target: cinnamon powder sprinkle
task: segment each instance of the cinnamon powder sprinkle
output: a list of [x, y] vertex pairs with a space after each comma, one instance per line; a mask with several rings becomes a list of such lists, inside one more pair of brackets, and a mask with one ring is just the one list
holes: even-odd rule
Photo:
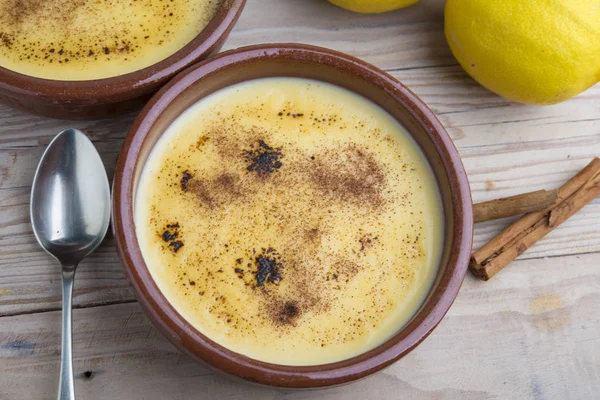
[[386, 175], [380, 163], [367, 151], [350, 144], [340, 152], [329, 151], [322, 157], [312, 163], [309, 178], [318, 189], [325, 194], [330, 196], [339, 201], [374, 207], [382, 207], [386, 202], [383, 193], [386, 186]]
[[292, 324], [296, 318], [300, 315], [300, 310], [296, 301], [287, 301], [278, 311], [278, 315], [277, 322], [284, 324]]
[[182, 191], [192, 194], [200, 206], [211, 208], [220, 207], [227, 204], [230, 204], [242, 198], [242, 194], [240, 186], [240, 179], [236, 174], [230, 173], [223, 173], [213, 178], [196, 179], [187, 170], [182, 173], [180, 181]]

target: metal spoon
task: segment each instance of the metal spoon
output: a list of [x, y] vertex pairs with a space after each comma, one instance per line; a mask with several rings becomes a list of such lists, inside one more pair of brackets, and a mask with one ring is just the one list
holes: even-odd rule
[[73, 280], [78, 263], [96, 249], [104, 237], [108, 228], [110, 216], [110, 189], [105, 169], [98, 153], [91, 141], [80, 130], [68, 129], [59, 133], [51, 142], [42, 156], [33, 181], [30, 208], [31, 222], [36, 239], [44, 249], [62, 264], [62, 345], [60, 378], [58, 394], [58, 400], [75, 400], [73, 380], [71, 316]]

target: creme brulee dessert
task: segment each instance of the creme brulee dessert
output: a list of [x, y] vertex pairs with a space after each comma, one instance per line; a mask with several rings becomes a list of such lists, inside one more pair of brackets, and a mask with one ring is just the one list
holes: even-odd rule
[[98, 79], [118, 76], [148, 67], [168, 57], [182, 48], [203, 30], [215, 14], [220, 0], [0, 0], [0, 66], [30, 76], [49, 79], [73, 81]]
[[233, 351], [258, 360], [283, 365], [316, 365], [343, 360], [370, 350], [394, 335], [408, 322], [422, 304], [436, 277], [442, 252], [444, 227], [441, 202], [435, 178], [423, 154], [404, 129], [385, 111], [359, 95], [326, 83], [296, 78], [266, 78], [229, 86], [207, 97], [190, 107], [170, 125], [153, 149], [139, 179], [135, 201], [135, 226], [142, 254], [156, 284], [180, 315], [208, 338]]

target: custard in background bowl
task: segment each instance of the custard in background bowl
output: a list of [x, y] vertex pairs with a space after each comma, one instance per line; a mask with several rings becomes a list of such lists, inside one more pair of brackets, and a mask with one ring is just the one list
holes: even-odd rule
[[296, 388], [321, 387], [350, 382], [380, 370], [406, 354], [433, 330], [453, 302], [466, 272], [472, 242], [472, 218], [469, 186], [457, 151], [434, 115], [416, 96], [389, 75], [364, 62], [330, 50], [305, 45], [277, 44], [248, 47], [224, 53], [183, 72], [154, 96], [133, 125], [119, 158], [114, 182], [113, 225], [119, 254], [141, 305], [162, 332], [182, 350], [214, 368], [253, 383]]
[[178, 0], [168, 1], [154, 0], [138, 1], [46, 0], [0, 0], [0, 101], [36, 113], [52, 117], [69, 118], [95, 117], [131, 110], [138, 106], [171, 77], [185, 67], [217, 51], [229, 33], [242, 10], [245, 0]]

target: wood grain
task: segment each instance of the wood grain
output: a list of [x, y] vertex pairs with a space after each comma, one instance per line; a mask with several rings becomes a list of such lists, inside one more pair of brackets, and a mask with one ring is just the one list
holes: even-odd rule
[[[154, 330], [139, 309], [115, 254], [113, 238], [107, 238], [97, 252], [79, 266], [75, 287], [75, 364], [80, 398], [162, 399], [213, 398], [286, 399], [359, 399], [370, 398], [453, 399], [520, 398], [543, 399], [594, 399], [600, 391], [600, 325], [598, 293], [600, 286], [600, 199], [595, 200], [486, 284], [467, 277], [457, 301], [437, 331], [415, 351], [383, 373], [351, 386], [315, 393], [290, 393], [248, 386], [219, 377], [180, 354]], [[600, 84], [564, 104], [544, 107], [525, 106], [506, 101], [475, 83], [455, 62], [445, 42], [443, 31], [443, 0], [426, 0], [405, 10], [379, 15], [356, 15], [333, 6], [323, 0], [250, 0], [224, 49], [265, 42], [302, 42], [328, 47], [354, 55], [383, 68], [407, 85], [434, 110], [458, 146], [469, 176], [474, 201], [483, 201], [533, 190], [556, 188], [600, 153]], [[63, 128], [74, 127], [85, 131], [98, 147], [108, 171], [112, 175], [117, 154], [136, 113], [94, 121], [65, 121], [36, 117], [0, 105], [0, 400], [55, 398], [58, 367], [60, 277], [58, 265], [36, 245], [28, 218], [29, 189], [38, 159], [53, 136]], [[507, 226], [511, 219], [478, 224], [475, 236], [476, 248]], [[80, 374], [92, 370], [91, 379]]]
[[[557, 257], [550, 262], [543, 259], [515, 262], [506, 273], [483, 285], [472, 277], [468, 277], [453, 307], [436, 331], [414, 351], [385, 371], [358, 383], [318, 392], [318, 398], [329, 399], [490, 399], [590, 399], [600, 391], [600, 367], [597, 350], [600, 314], [588, 311], [600, 308], [600, 274], [597, 255]], [[224, 378], [199, 365], [179, 352], [157, 332], [136, 303], [80, 309], [74, 311], [74, 365], [77, 393], [83, 399], [178, 399], [201, 398], [228, 399], [279, 399], [296, 400], [317, 398], [316, 392], [289, 392], [251, 386]], [[2, 318], [0, 326], [0, 400], [19, 399], [24, 392], [32, 399], [51, 399], [57, 386], [60, 318], [59, 311]]]

